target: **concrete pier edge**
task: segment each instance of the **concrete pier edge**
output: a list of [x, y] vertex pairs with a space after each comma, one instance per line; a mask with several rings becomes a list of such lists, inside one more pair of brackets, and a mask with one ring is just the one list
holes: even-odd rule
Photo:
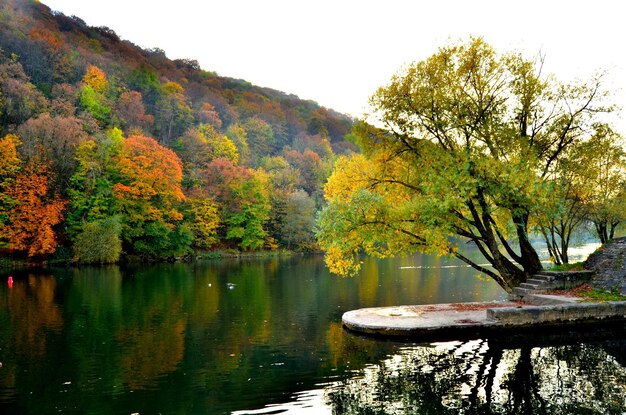
[[570, 329], [574, 327], [590, 329], [589, 325], [626, 322], [626, 301], [593, 303], [574, 302], [570, 300], [561, 304], [543, 305], [529, 305], [506, 302], [498, 303], [467, 303], [422, 305], [368, 308], [350, 311], [343, 314], [342, 320], [344, 327], [353, 332], [368, 336], [392, 338], [404, 338], [412, 340], [439, 341], [456, 339], [477, 338], [485, 335], [504, 334], [513, 330], [531, 331], [540, 328], [560, 328]]

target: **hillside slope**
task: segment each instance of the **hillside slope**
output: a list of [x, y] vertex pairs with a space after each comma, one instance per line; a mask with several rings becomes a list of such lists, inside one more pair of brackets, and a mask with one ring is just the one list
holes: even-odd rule
[[347, 139], [353, 123], [351, 118], [292, 95], [202, 70], [193, 59], [169, 60], [161, 49], [142, 49], [105, 27], [89, 27], [80, 18], [57, 13], [35, 0], [0, 0], [0, 249], [13, 255], [47, 259], [51, 254], [81, 262], [112, 262], [129, 255], [145, 258], [169, 258], [185, 255], [194, 250], [231, 249], [315, 249], [313, 230], [315, 215], [323, 202], [322, 189], [337, 155], [357, 150]]

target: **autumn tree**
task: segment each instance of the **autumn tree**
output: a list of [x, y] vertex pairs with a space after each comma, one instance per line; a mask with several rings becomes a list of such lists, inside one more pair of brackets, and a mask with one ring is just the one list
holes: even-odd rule
[[50, 195], [47, 176], [47, 169], [45, 165], [37, 166], [31, 164], [22, 169], [16, 176], [13, 182], [3, 189], [3, 193], [12, 202], [8, 211], [0, 212], [0, 217], [6, 217], [6, 223], [0, 223], [0, 239], [7, 243], [10, 250], [27, 253], [31, 257], [54, 253], [57, 245], [57, 237], [54, 229], [63, 219], [63, 211], [67, 202], [54, 195]]
[[300, 186], [311, 195], [321, 188], [322, 184], [327, 177], [327, 170], [325, 164], [319, 155], [311, 150], [307, 149], [302, 152], [300, 152], [293, 150], [286, 150], [284, 153], [284, 157], [301, 175]]
[[187, 130], [178, 140], [174, 147], [181, 156], [184, 162], [188, 162], [195, 167], [203, 167], [212, 160], [219, 158], [225, 158], [230, 160], [237, 164], [239, 157], [238, 151], [236, 145], [226, 136], [219, 133], [210, 124], [204, 124]]
[[187, 251], [192, 239], [191, 233], [183, 223], [183, 216], [178, 206], [186, 199], [181, 189], [182, 174], [182, 163], [173, 151], [158, 144], [154, 139], [141, 136], [132, 136], [123, 141], [119, 154], [114, 157], [114, 166], [117, 172], [117, 181], [113, 188], [113, 194], [116, 200], [116, 209], [122, 216], [122, 237], [133, 251], [141, 255], [154, 256], [175, 256], [183, 254]]
[[208, 249], [216, 245], [219, 241], [220, 213], [217, 205], [211, 198], [194, 198], [189, 200], [189, 216], [190, 228], [193, 233], [194, 239], [194, 247], [202, 249]]
[[50, 112], [53, 116], [70, 117], [75, 115], [76, 111], [76, 100], [77, 88], [70, 84], [66, 83], [55, 84], [52, 89], [52, 94], [50, 104]]
[[186, 130], [193, 120], [192, 111], [186, 100], [184, 88], [178, 82], [168, 81], [162, 87], [162, 94], [157, 104], [157, 110], [155, 116], [155, 123], [160, 143], [164, 145], [169, 146], [175, 138], [180, 136]]
[[108, 81], [106, 75], [101, 69], [94, 65], [90, 65], [86, 70], [82, 80], [84, 85], [91, 87], [95, 92], [100, 93], [104, 93], [108, 85]]
[[267, 241], [268, 235], [265, 227], [270, 215], [270, 194], [269, 177], [263, 169], [256, 170], [235, 165], [229, 160], [222, 158], [218, 158], [209, 163], [204, 173], [201, 187], [204, 195], [212, 198], [219, 206], [221, 213], [221, 221], [224, 225], [223, 237], [232, 240], [241, 248], [245, 250], [256, 250], [262, 248]]
[[9, 213], [16, 202], [3, 192], [7, 188], [14, 182], [15, 177], [21, 166], [21, 161], [18, 155], [17, 148], [20, 144], [19, 138], [13, 134], [9, 134], [0, 140], [0, 228], [9, 222]]
[[18, 132], [23, 144], [20, 148], [20, 152], [23, 159], [30, 163], [51, 165], [51, 177], [54, 181], [52, 184], [59, 193], [67, 187], [70, 178], [76, 167], [76, 162], [75, 158], [76, 150], [81, 143], [87, 140], [87, 135], [83, 129], [80, 120], [75, 117], [53, 117], [46, 113], [36, 118], [30, 119], [19, 127]]
[[9, 126], [16, 127], [30, 118], [35, 117], [44, 111], [47, 105], [47, 101], [43, 94], [31, 83], [29, 78], [25, 73], [21, 64], [13, 61], [4, 61], [0, 53], [0, 131], [6, 131]]
[[[328, 205], [320, 216], [318, 240], [327, 253], [327, 262], [335, 272], [348, 273], [358, 268], [358, 255], [361, 251], [380, 256], [418, 251], [452, 255], [491, 277], [508, 291], [543, 268], [529, 235], [529, 222], [549, 196], [548, 176], [566, 149], [580, 145], [597, 114], [608, 109], [600, 105], [603, 97], [599, 78], [580, 85], [563, 85], [541, 73], [541, 66], [516, 54], [499, 54], [481, 39], [473, 38], [467, 43], [443, 47], [426, 60], [412, 64], [393, 78], [389, 85], [380, 88], [371, 99], [372, 110], [371, 124], [381, 126], [381, 130], [363, 127], [359, 133], [365, 154], [340, 158], [325, 188]], [[492, 267], [486, 267], [466, 256], [458, 246], [467, 241], [473, 243]]]
[[90, 65], [87, 69], [82, 81], [82, 85], [79, 94], [79, 102], [81, 107], [89, 113], [103, 126], [109, 124], [111, 113], [111, 105], [106, 97], [105, 92], [108, 86], [108, 81], [105, 73], [96, 66]]
[[312, 136], [305, 134], [300, 134], [293, 139], [292, 147], [293, 149], [302, 153], [307, 150], [310, 150], [316, 153], [321, 157], [327, 159], [331, 159], [334, 155], [330, 142], [327, 137], [319, 135]]
[[289, 195], [287, 199], [283, 221], [281, 229], [282, 239], [287, 245], [289, 249], [297, 248], [300, 249], [311, 249], [315, 242], [315, 236], [313, 232], [315, 224], [315, 201], [303, 190], [296, 190]]
[[246, 129], [239, 124], [236, 123], [229, 126], [225, 134], [236, 146], [238, 151], [239, 157], [239, 162], [242, 164], [249, 164], [251, 155]]
[[588, 196], [584, 201], [588, 219], [593, 223], [600, 241], [605, 243], [614, 238], [617, 227], [626, 220], [626, 155], [623, 138], [606, 125], [598, 125], [591, 139], [581, 144], [573, 156], [578, 169], [580, 186], [586, 190]]
[[257, 117], [254, 117], [249, 119], [241, 126], [245, 129], [247, 141], [250, 151], [251, 164], [254, 166], [258, 164], [259, 160], [264, 156], [273, 154], [275, 147], [275, 140], [274, 133], [271, 127], [268, 123]]
[[217, 130], [220, 130], [222, 126], [222, 121], [214, 106], [208, 102], [204, 102], [197, 111], [195, 119], [202, 124], [208, 124]]
[[127, 91], [122, 93], [116, 103], [115, 108], [117, 116], [120, 120], [123, 128], [128, 132], [133, 133], [139, 131], [147, 131], [147, 129], [151, 127], [154, 122], [154, 117], [151, 115], [146, 113], [142, 99], [141, 93], [136, 91]]

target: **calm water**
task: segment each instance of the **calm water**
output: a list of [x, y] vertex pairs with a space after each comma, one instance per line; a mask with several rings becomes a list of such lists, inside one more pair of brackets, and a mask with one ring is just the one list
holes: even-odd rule
[[474, 270], [432, 257], [418, 256], [386, 261], [366, 260], [361, 276], [347, 280], [329, 275], [320, 257], [258, 260], [240, 260], [147, 266], [139, 268], [83, 268], [12, 272], [14, 287], [7, 287], [8, 271], [0, 273], [0, 414], [278, 414], [387, 414], [520, 413], [626, 413], [626, 345], [623, 326], [611, 329], [607, 339], [519, 339], [504, 343], [493, 340], [417, 345], [387, 343], [358, 338], [342, 331], [341, 313], [359, 307], [505, 299], [505, 294], [496, 284], [477, 277]]

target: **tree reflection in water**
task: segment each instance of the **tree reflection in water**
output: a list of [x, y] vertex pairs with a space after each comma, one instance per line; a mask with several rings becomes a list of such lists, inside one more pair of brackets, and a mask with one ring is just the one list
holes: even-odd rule
[[452, 342], [404, 348], [397, 354], [375, 365], [366, 366], [361, 375], [344, 381], [327, 392], [327, 403], [333, 407], [333, 414], [571, 414], [622, 414], [626, 412], [626, 339], [565, 345], [525, 344], [504, 343], [494, 340], [476, 340], [464, 342]]

